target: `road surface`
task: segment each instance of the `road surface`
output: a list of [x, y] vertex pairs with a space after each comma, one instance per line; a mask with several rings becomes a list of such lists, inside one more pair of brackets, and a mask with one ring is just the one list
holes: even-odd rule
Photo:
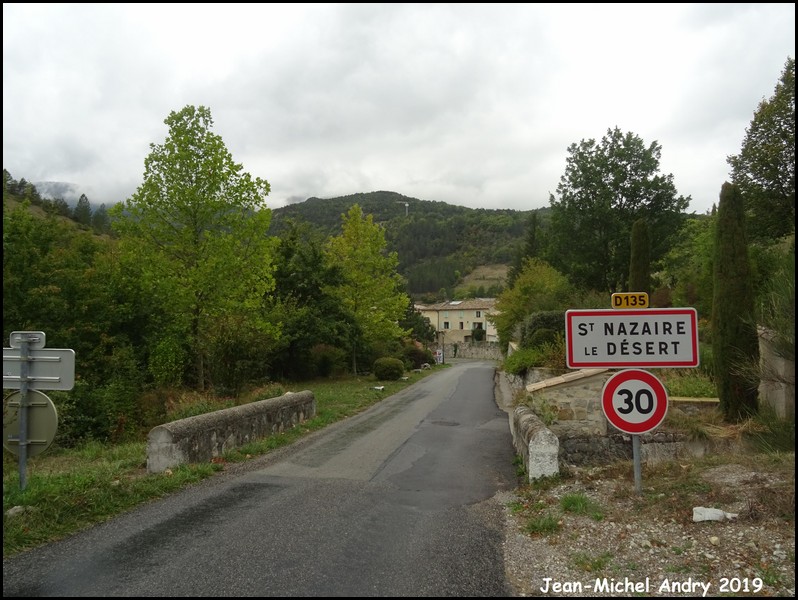
[[234, 474], [223, 474], [62, 541], [4, 560], [3, 596], [506, 596], [512, 594], [505, 577], [503, 558], [503, 512], [493, 495], [517, 486], [507, 414], [498, 408], [494, 399], [494, 362], [467, 361], [431, 375], [355, 417], [329, 427]]

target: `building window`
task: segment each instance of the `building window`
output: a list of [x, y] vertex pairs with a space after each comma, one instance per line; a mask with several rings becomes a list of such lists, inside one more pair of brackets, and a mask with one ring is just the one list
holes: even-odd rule
[[464, 311], [460, 310], [462, 311], [459, 311], [459, 317], [462, 318], [464, 317]]
[[475, 315], [477, 318], [481, 317], [481, 311], [477, 310]]
[[443, 317], [448, 318], [449, 314], [448, 316], [448, 311], [443, 311]]
[[443, 324], [443, 329], [447, 330], [448, 328], [449, 330], [449, 322], [447, 321], [446, 320]]
[[464, 323], [462, 321], [459, 323], [459, 327], [461, 330], [464, 329]]

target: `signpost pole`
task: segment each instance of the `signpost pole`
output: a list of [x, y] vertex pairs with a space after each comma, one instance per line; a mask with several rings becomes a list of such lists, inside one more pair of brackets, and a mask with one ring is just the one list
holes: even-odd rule
[[633, 463], [635, 490], [638, 495], [642, 495], [641, 456], [641, 447], [639, 435], [635, 434], [632, 437]]
[[20, 397], [19, 418], [20, 422], [19, 439], [18, 443], [19, 447], [19, 458], [18, 463], [19, 467], [20, 489], [24, 491], [26, 487], [26, 470], [28, 437], [27, 433], [28, 425], [28, 405], [27, 401], [29, 382], [28, 384], [29, 370], [29, 338], [26, 336], [20, 340]]

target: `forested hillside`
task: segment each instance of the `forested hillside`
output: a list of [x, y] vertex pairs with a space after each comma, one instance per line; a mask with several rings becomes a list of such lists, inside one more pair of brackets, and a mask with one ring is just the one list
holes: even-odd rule
[[[294, 220], [311, 224], [326, 236], [338, 235], [341, 225], [341, 217], [352, 205], [357, 204], [379, 224], [384, 227], [389, 250], [397, 252], [399, 260], [399, 271], [407, 280], [409, 294], [436, 294], [441, 290], [450, 290], [466, 275], [481, 265], [499, 264], [512, 265], [523, 245], [526, 224], [531, 212], [502, 209], [475, 209], [434, 201], [421, 200], [385, 190], [326, 199], [311, 198], [306, 201], [273, 210], [271, 234], [278, 235], [284, 230], [287, 221]], [[491, 289], [489, 295], [496, 295], [501, 289]], [[536, 212], [546, 213], [547, 209], [540, 209]]]

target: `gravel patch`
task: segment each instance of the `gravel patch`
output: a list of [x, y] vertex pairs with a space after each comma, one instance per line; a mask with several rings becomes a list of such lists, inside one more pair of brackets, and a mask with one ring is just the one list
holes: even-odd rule
[[[661, 486], [662, 481], [643, 479], [643, 494], [637, 495], [631, 478], [574, 469], [541, 492], [522, 488], [498, 494], [497, 498], [505, 507], [505, 562], [507, 576], [517, 596], [641, 597], [795, 596], [794, 472], [791, 477], [782, 471], [766, 472], [731, 464], [706, 469], [688, 483], [676, 483], [674, 487]], [[715, 507], [738, 516], [722, 521], [693, 521], [693, 506]], [[601, 516], [564, 511], [562, 498], [567, 496], [588, 499]], [[554, 532], [528, 533], [527, 524], [545, 514], [557, 524]], [[776, 515], [792, 501], [792, 516]], [[690, 464], [676, 467], [689, 470]]]

